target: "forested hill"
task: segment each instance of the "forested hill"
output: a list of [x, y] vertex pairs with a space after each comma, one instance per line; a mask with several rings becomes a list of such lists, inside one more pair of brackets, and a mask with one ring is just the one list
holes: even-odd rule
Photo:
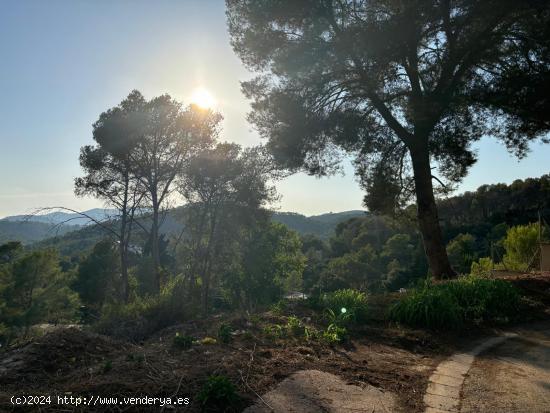
[[334, 234], [334, 230], [337, 224], [352, 218], [357, 217], [364, 216], [367, 212], [359, 210], [352, 210], [338, 213], [328, 213], [320, 215], [307, 217], [298, 213], [284, 212], [278, 212], [274, 213], [272, 219], [283, 224], [303, 235], [308, 234], [314, 235], [321, 238], [328, 238]]
[[550, 173], [537, 178], [528, 178], [524, 180], [516, 180], [511, 185], [501, 184], [485, 185], [481, 186], [475, 191], [465, 193], [439, 201], [439, 215], [446, 238], [452, 238], [459, 233], [483, 233], [498, 224], [504, 223], [510, 226], [538, 221], [539, 214], [550, 225]]
[[[4, 241], [13, 240], [18, 240], [26, 244], [40, 242], [39, 247], [52, 246], [58, 248], [62, 254], [70, 254], [74, 251], [84, 251], [91, 247], [102, 238], [105, 231], [95, 225], [90, 225], [83, 228], [74, 226], [60, 226], [56, 227], [52, 224], [46, 224], [42, 222], [30, 221], [18, 221], [8, 219], [0, 221], [0, 240]], [[365, 215], [365, 211], [355, 210], [336, 213], [328, 213], [309, 217], [297, 213], [285, 212], [274, 212], [272, 219], [285, 225], [303, 235], [309, 234], [326, 239], [333, 235], [336, 225], [351, 218]], [[181, 223], [176, 217], [180, 208], [176, 208], [168, 214], [161, 228], [162, 232], [169, 235], [178, 235], [182, 229]], [[43, 219], [48, 219], [46, 215]]]
[[[438, 201], [440, 217], [445, 237], [448, 240], [460, 233], [484, 234], [497, 224], [503, 223], [514, 225], [537, 221], [539, 212], [544, 220], [550, 224], [550, 175], [544, 175], [539, 178], [531, 178], [515, 181], [509, 185], [504, 184], [484, 185], [473, 191]], [[12, 222], [8, 220], [0, 220], [0, 241], [19, 240], [28, 243], [46, 240], [40, 243], [58, 247], [63, 254], [68, 251], [86, 249], [94, 245], [102, 236], [102, 230], [92, 225], [76, 231], [74, 226], [57, 228], [53, 231], [53, 226], [39, 222]], [[364, 211], [355, 210], [307, 217], [298, 213], [284, 212], [274, 212], [273, 220], [284, 224], [301, 234], [309, 234], [326, 239], [333, 235], [336, 225], [349, 219], [365, 215]], [[163, 226], [163, 232], [173, 234], [181, 232], [181, 224], [172, 216], [176, 213], [169, 214]]]
[[50, 237], [61, 236], [77, 228], [73, 226], [58, 226], [51, 224], [40, 222], [24, 221], [7, 221], [0, 221], [0, 244], [10, 241], [15, 240], [22, 242], [24, 244], [30, 244]]

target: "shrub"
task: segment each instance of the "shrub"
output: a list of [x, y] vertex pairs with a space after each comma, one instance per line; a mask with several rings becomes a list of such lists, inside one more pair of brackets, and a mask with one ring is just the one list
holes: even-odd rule
[[271, 338], [281, 338], [285, 336], [286, 335], [285, 330], [282, 325], [276, 324], [272, 324], [274, 325], [269, 325], [264, 327], [263, 331], [265, 335]]
[[286, 311], [287, 307], [287, 302], [283, 299], [280, 300], [275, 303], [276, 304], [271, 305], [270, 310], [272, 312], [275, 314], [281, 315]]
[[328, 320], [329, 324], [334, 324], [339, 326], [343, 326], [348, 324], [350, 320], [351, 316], [351, 313], [346, 310], [347, 311], [342, 311], [342, 309], [336, 313], [331, 309], [326, 309], [325, 314], [326, 319]]
[[486, 277], [491, 275], [494, 265], [494, 264], [491, 258], [485, 257], [486, 258], [481, 258], [476, 262], [472, 263], [470, 272], [472, 276]]
[[286, 329], [289, 335], [291, 336], [298, 337], [303, 335], [304, 333], [304, 327], [299, 319], [295, 316], [289, 316], [287, 322]]
[[349, 314], [349, 320], [353, 322], [365, 322], [368, 313], [367, 298], [366, 294], [357, 290], [351, 289], [342, 289], [324, 295], [321, 299], [321, 306], [327, 310], [331, 310], [334, 314], [338, 314], [342, 313]]
[[135, 341], [141, 340], [161, 329], [174, 324], [182, 322], [191, 312], [189, 308], [182, 304], [180, 297], [180, 290], [182, 279], [178, 277], [174, 279], [164, 287], [159, 295], [152, 297], [138, 298], [127, 304], [115, 304], [106, 306], [100, 318], [94, 327], [97, 332]]
[[536, 222], [532, 224], [515, 226], [509, 229], [503, 242], [506, 252], [505, 256], [503, 258], [503, 262], [506, 268], [510, 270], [525, 271], [531, 263], [538, 246], [539, 230], [539, 226]]
[[231, 326], [227, 323], [223, 323], [219, 326], [218, 331], [218, 338], [222, 343], [227, 344], [232, 340], [232, 338], [231, 334], [233, 330]]
[[191, 336], [190, 336], [183, 334], [183, 335], [178, 332], [174, 335], [173, 341], [173, 345], [174, 347], [186, 350], [191, 348], [194, 340], [196, 340]]
[[444, 288], [454, 296], [462, 310], [464, 320], [469, 321], [494, 321], [508, 318], [514, 315], [519, 308], [520, 296], [515, 287], [511, 284], [503, 280], [483, 278], [475, 276], [467, 276], [442, 284], [440, 288]]
[[520, 296], [516, 289], [507, 281], [483, 278], [475, 276], [468, 276], [440, 284], [427, 283], [411, 291], [390, 309], [389, 315], [392, 320], [415, 327], [424, 327], [436, 329], [451, 329], [460, 328], [463, 322], [494, 321], [506, 320], [513, 315], [519, 309]]
[[447, 329], [451, 329], [460, 327], [462, 323], [462, 313], [457, 301], [448, 291], [430, 286], [420, 288], [410, 291], [405, 297], [391, 307], [389, 315], [392, 320], [414, 327], [424, 327], [436, 329], [442, 328]]
[[344, 327], [341, 327], [335, 324], [330, 324], [327, 328], [322, 334], [322, 338], [329, 343], [338, 343], [347, 340], [348, 336], [347, 331]]
[[198, 400], [201, 404], [203, 411], [207, 411], [224, 412], [237, 410], [240, 400], [235, 387], [227, 377], [223, 376], [210, 376], [200, 391], [197, 397]]

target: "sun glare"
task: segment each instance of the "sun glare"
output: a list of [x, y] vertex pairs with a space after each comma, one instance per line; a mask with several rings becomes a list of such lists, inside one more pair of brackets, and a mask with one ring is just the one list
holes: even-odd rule
[[204, 109], [212, 108], [216, 102], [214, 98], [211, 93], [207, 90], [203, 88], [200, 88], [195, 91], [191, 97], [191, 102]]

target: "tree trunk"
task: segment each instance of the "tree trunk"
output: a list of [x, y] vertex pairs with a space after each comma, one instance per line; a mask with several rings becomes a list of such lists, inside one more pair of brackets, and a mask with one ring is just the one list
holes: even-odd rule
[[427, 139], [422, 139], [420, 142], [416, 141], [414, 145], [410, 150], [413, 167], [417, 205], [417, 215], [419, 228], [422, 235], [424, 249], [432, 275], [435, 279], [452, 278], [456, 277], [456, 273], [451, 267], [443, 240], [438, 215], [433, 189], [431, 169]]
[[128, 271], [127, 246], [124, 240], [120, 245], [120, 263], [121, 267], [120, 269], [121, 273], [122, 285], [122, 298], [124, 303], [127, 303], [129, 299], [129, 292]]
[[122, 298], [124, 303], [128, 303], [129, 295], [128, 271], [127, 252], [128, 247], [127, 242], [127, 230], [128, 224], [127, 220], [128, 216], [128, 200], [129, 180], [128, 173], [125, 173], [125, 179], [124, 196], [121, 211], [121, 222], [119, 242], [120, 266], [122, 286]]
[[156, 197], [156, 193], [153, 196], [153, 221], [151, 231], [151, 251], [153, 262], [153, 266], [155, 286], [156, 292], [160, 292], [161, 281], [160, 278], [160, 263], [159, 240], [159, 206]]

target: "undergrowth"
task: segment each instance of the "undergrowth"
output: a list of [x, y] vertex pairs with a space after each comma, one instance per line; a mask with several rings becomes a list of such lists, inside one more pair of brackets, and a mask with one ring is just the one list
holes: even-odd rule
[[422, 285], [412, 290], [404, 297], [390, 308], [389, 315], [391, 320], [415, 327], [424, 327], [432, 329], [459, 329], [469, 323], [494, 322], [505, 322], [515, 315], [519, 308], [520, 296], [516, 288], [505, 280], [489, 279], [471, 275], [439, 284], [435, 284], [428, 281]]

